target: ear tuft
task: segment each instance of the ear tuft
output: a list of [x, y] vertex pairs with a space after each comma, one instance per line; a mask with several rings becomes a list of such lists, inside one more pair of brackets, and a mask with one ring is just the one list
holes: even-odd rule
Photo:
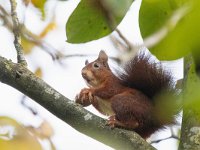
[[106, 53], [104, 52], [106, 51], [101, 50], [99, 53], [98, 59], [101, 61], [106, 62], [108, 61], [108, 57]]
[[89, 64], [89, 61], [87, 60], [85, 60], [85, 65]]

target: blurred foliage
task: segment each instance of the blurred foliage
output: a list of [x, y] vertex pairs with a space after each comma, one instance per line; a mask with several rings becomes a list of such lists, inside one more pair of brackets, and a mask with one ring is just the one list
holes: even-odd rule
[[[141, 6], [139, 18], [141, 34], [142, 34], [143, 38], [150, 36], [162, 28], [166, 28], [170, 29], [166, 36], [157, 44], [150, 48], [150, 51], [154, 54], [160, 59], [165, 60], [170, 60], [177, 59], [183, 57], [194, 50], [200, 48], [200, 41], [199, 43], [200, 35], [200, 27], [199, 29], [200, 21], [200, 1], [194, 0], [161, 0], [163, 1], [157, 0], [143, 0]], [[176, 25], [176, 20], [178, 21]]]
[[35, 46], [39, 46], [40, 43], [36, 42], [39, 40], [43, 39], [48, 33], [56, 28], [56, 23], [53, 19], [53, 21], [49, 22], [46, 26], [41, 32], [39, 35], [31, 35], [35, 38], [36, 38], [35, 42], [34, 39], [30, 40], [32, 37], [27, 37], [22, 34], [21, 40], [21, 44], [22, 44], [24, 50], [24, 54], [28, 55], [29, 54], [33, 51], [32, 50]]
[[119, 1], [113, 0], [81, 0], [81, 1], [77, 7], [71, 15], [67, 22], [66, 27], [67, 41], [71, 43], [82, 43], [101, 38], [111, 33], [121, 21], [125, 15], [131, 5], [133, 1], [134, 0], [117, 0]]
[[56, 149], [50, 138], [53, 134], [53, 130], [51, 126], [47, 121], [43, 121], [41, 125], [37, 128], [35, 128], [31, 126], [24, 126], [19, 123], [13, 119], [8, 117], [2, 116], [0, 116], [0, 149], [3, 150], [42, 150], [42, 146], [39, 140], [48, 140], [49, 142], [49, 144], [52, 150], [54, 150]]
[[168, 19], [170, 19], [170, 18], [176, 10], [182, 6], [183, 6], [184, 2], [188, 0], [173, 0], [175, 1], [169, 0], [161, 0], [163, 1], [157, 0], [143, 0], [141, 5], [140, 12], [140, 23], [141, 33], [144, 38], [154, 33], [162, 27], [164, 26]]
[[[182, 106], [182, 94], [181, 94], [176, 91], [172, 90], [173, 91], [164, 91], [159, 94], [155, 96], [154, 113], [155, 116], [164, 123], [168, 123], [171, 122], [172, 118], [181, 112]], [[164, 105], [164, 109], [163, 107]]]
[[42, 150], [42, 148], [39, 142], [35, 136], [31, 134], [30, 133], [26, 128], [17, 122], [15, 120], [8, 117], [0, 117], [0, 149], [3, 150]]
[[23, 47], [24, 53], [26, 55], [27, 55], [31, 53], [33, 48], [36, 46], [34, 42], [31, 41], [24, 36], [22, 34], [21, 39], [21, 43]]
[[42, 15], [42, 19], [45, 19], [45, 15], [46, 17], [45, 12], [45, 4], [47, 0], [31, 0], [32, 4], [37, 8], [39, 9]]
[[41, 125], [37, 128], [35, 128], [31, 126], [27, 127], [28, 130], [32, 132], [30, 133], [32, 133], [41, 139], [48, 139], [54, 134], [53, 129], [50, 124], [46, 121], [44, 120]]
[[48, 0], [23, 0], [24, 4], [27, 6], [30, 4], [28, 3], [32, 3], [34, 7], [38, 9], [41, 13], [42, 20], [44, 20], [46, 16], [45, 11], [45, 5], [47, 1]]
[[42, 38], [46, 36], [49, 32], [55, 29], [57, 25], [55, 21], [56, 20], [52, 20], [52, 21], [47, 24], [47, 25], [40, 34], [39, 36]]

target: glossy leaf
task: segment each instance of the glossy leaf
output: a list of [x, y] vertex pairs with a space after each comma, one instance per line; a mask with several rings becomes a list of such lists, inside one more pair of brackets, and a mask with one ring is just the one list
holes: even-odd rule
[[[150, 51], [154, 54], [160, 59], [165, 60], [171, 60], [181, 58], [195, 49], [199, 48], [200, 46], [199, 40], [200, 36], [200, 27], [199, 29], [200, 21], [200, 1], [190, 0], [161, 0], [163, 1], [157, 0], [143, 0], [140, 11], [139, 21], [140, 23], [140, 28], [143, 38], [150, 36], [164, 27], [169, 28], [174, 25], [173, 19], [177, 19], [175, 15], [182, 13], [184, 14], [179, 21], [175, 25], [159, 43], [150, 48]], [[171, 24], [168, 23], [171, 19]], [[181, 11], [179, 10], [185, 10], [185, 12]]]
[[131, 5], [133, 1], [134, 0], [117, 0], [119, 1], [113, 0], [81, 0], [81, 1], [68, 20], [66, 27], [67, 41], [71, 43], [82, 43], [101, 38], [111, 33], [121, 21], [125, 15]]

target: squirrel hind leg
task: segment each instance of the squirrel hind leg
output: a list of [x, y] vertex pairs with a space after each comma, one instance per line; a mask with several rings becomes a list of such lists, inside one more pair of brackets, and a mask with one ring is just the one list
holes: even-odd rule
[[112, 97], [111, 102], [111, 107], [115, 115], [110, 117], [108, 121], [108, 123], [112, 125], [113, 126], [122, 127], [128, 129], [135, 129], [142, 125], [140, 125], [140, 120], [138, 120], [138, 116], [136, 115], [141, 115], [135, 107], [142, 107], [137, 105], [139, 105], [134, 95], [127, 93], [122, 93], [117, 95], [116, 95]]
[[116, 117], [116, 115], [112, 115], [114, 116], [110, 116], [108, 119], [108, 120], [107, 124], [112, 128], [116, 127], [120, 127], [128, 129], [134, 129], [138, 127], [139, 125], [139, 124], [136, 120], [132, 120], [123, 122], [119, 121]]

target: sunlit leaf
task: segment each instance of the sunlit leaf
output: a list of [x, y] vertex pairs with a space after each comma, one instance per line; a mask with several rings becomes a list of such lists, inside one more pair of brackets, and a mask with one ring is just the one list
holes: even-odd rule
[[29, 133], [24, 126], [20, 124], [13, 119], [6, 117], [0, 117], [0, 149], [3, 150], [42, 150], [42, 148], [36, 137]]
[[82, 0], [81, 1], [68, 20], [66, 27], [67, 41], [71, 43], [82, 43], [101, 38], [111, 33], [121, 21], [125, 15], [133, 1], [134, 0]]
[[42, 19], [46, 18], [45, 17], [45, 4], [47, 0], [31, 0], [32, 4], [37, 8], [39, 9], [42, 15]]
[[[143, 38], [150, 36], [161, 29], [163, 27], [169, 28], [170, 24], [168, 24], [169, 20], [177, 19], [177, 14], [181, 15], [181, 11], [183, 15], [172, 30], [157, 44], [150, 48], [150, 51], [154, 54], [160, 59], [165, 60], [171, 60], [181, 58], [195, 49], [200, 48], [200, 41], [199, 43], [200, 35], [200, 27], [199, 29], [200, 21], [200, 1], [194, 0], [161, 0], [163, 1], [157, 0], [143, 0], [141, 6], [139, 19], [140, 23], [140, 27]], [[182, 11], [177, 10], [185, 10], [186, 12]], [[172, 21], [171, 26], [174, 26]]]

